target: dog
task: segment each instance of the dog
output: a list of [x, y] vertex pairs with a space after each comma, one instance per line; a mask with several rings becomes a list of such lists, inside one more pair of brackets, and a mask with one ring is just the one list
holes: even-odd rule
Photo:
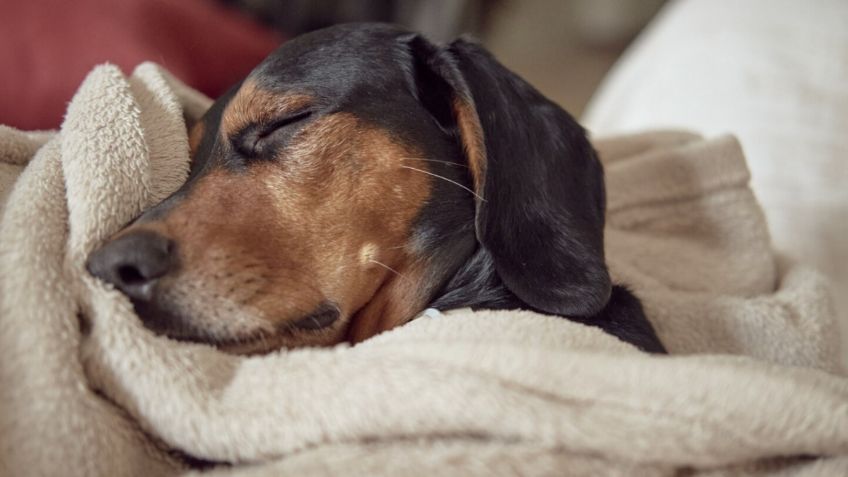
[[305, 34], [282, 45], [243, 80], [215, 102], [188, 133], [192, 160], [188, 179], [178, 191], [137, 218], [88, 257], [87, 271], [128, 295], [146, 328], [178, 340], [209, 343], [229, 353], [256, 354], [283, 348], [356, 343], [409, 321], [426, 309], [527, 309], [591, 325], [651, 353], [666, 352], [637, 299], [626, 287], [611, 284], [604, 256], [605, 191], [603, 169], [584, 130], [570, 115], [502, 65], [480, 45], [463, 38], [442, 47], [415, 33], [387, 24], [344, 24]]

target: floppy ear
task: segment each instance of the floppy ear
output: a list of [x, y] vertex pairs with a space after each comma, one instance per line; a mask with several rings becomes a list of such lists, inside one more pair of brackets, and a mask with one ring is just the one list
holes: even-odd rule
[[602, 167], [582, 127], [566, 112], [502, 65], [489, 53], [475, 43], [459, 39], [441, 50], [420, 37], [410, 39], [411, 50], [419, 63], [423, 61], [435, 76], [430, 82], [450, 85], [450, 104], [458, 135], [463, 145], [477, 198], [475, 226], [478, 241], [492, 256], [496, 270], [506, 286], [521, 300], [533, 307], [549, 313], [570, 316], [590, 316], [599, 312], [608, 302], [611, 285], [604, 258], [603, 232], [605, 207], [605, 193]]

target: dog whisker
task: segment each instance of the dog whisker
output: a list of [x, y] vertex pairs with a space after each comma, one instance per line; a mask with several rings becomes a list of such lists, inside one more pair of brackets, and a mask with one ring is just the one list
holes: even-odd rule
[[268, 343], [266, 339], [266, 333], [264, 330], [260, 330], [259, 337], [262, 347], [262, 349], [269, 349]]
[[383, 263], [376, 260], [370, 259], [368, 261], [375, 264], [380, 266], [392, 272], [398, 276], [405, 280], [409, 280], [409, 278], [404, 275], [393, 268]]
[[484, 198], [475, 192], [471, 189], [457, 182], [437, 174], [427, 171], [420, 169], [414, 168], [409, 166], [401, 165], [399, 167], [419, 172], [441, 179], [457, 186], [467, 191], [483, 202], [487, 202]]
[[449, 161], [433, 159], [418, 158], [410, 157], [399, 158], [405, 161], [423, 161], [428, 162], [441, 163], [456, 167], [469, 168], [465, 165]]

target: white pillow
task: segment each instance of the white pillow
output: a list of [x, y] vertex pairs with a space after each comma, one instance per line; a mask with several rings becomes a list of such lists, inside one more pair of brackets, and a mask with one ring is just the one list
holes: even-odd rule
[[764, 206], [776, 247], [793, 257], [812, 264], [832, 278], [843, 334], [843, 358], [848, 365], [848, 2], [841, 0], [747, 0], [740, 2], [725, 0], [678, 0], [665, 8], [613, 69], [588, 107], [584, 122], [595, 136], [654, 128], [688, 128], [708, 136], [728, 132], [738, 136], [745, 150], [753, 176], [752, 186]]

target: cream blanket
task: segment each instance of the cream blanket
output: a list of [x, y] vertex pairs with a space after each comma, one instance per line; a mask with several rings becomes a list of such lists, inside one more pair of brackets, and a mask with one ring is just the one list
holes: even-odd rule
[[205, 464], [214, 475], [675, 475], [848, 474], [848, 380], [837, 375], [834, 327], [825, 284], [818, 274], [773, 257], [763, 215], [747, 184], [749, 177], [739, 144], [731, 136], [707, 140], [687, 133], [655, 133], [597, 141], [609, 177], [608, 256], [613, 277], [636, 291], [673, 357], [649, 356], [595, 329], [562, 319], [523, 312], [453, 312], [424, 317], [353, 347], [283, 351], [261, 357], [233, 357], [206, 346], [178, 343], [152, 335], [141, 326], [126, 298], [85, 274], [83, 264], [89, 251], [141, 211], [176, 189], [187, 173], [188, 151], [183, 115], [196, 118], [209, 103], [153, 65], [145, 63], [128, 79], [111, 65], [95, 68], [75, 95], [59, 133], [28, 133], [0, 127], [0, 475], [179, 475]]

